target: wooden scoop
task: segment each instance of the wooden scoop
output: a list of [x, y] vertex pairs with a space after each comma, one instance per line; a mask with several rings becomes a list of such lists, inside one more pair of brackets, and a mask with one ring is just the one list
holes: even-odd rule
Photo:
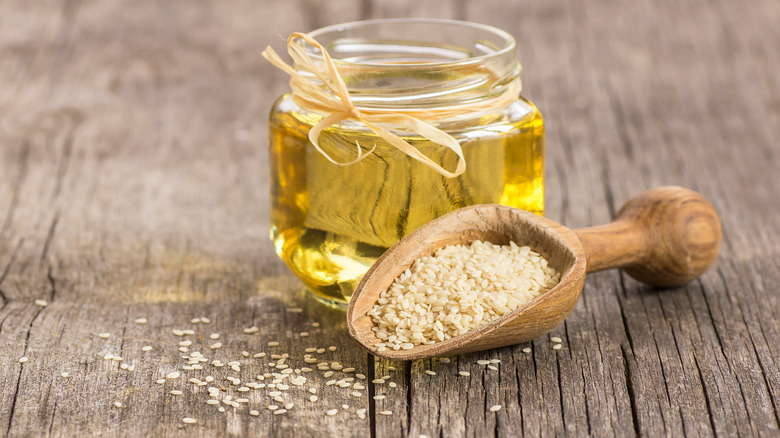
[[[637, 280], [655, 286], [667, 287], [683, 285], [699, 276], [713, 263], [719, 252], [722, 237], [719, 218], [710, 203], [698, 193], [684, 188], [669, 186], [646, 191], [631, 199], [622, 207], [610, 224], [573, 231], [548, 219], [523, 210], [492, 204], [470, 206], [449, 213], [415, 230], [384, 253], [362, 278], [349, 303], [347, 321], [350, 335], [374, 355], [396, 360], [409, 360], [428, 357], [451, 355], [500, 347], [530, 341], [550, 331], [564, 320], [578, 300], [586, 273], [618, 267]], [[497, 244], [507, 244], [512, 241], [519, 245], [527, 245], [542, 255], [562, 275], [559, 284], [525, 306], [464, 334], [435, 344], [415, 346], [411, 349], [378, 351], [374, 345], [380, 341], [372, 330], [374, 324], [368, 313], [375, 305], [381, 292], [387, 289], [398, 276], [421, 257], [431, 255], [441, 247], [457, 244], [467, 245], [476, 240], [488, 241]]]

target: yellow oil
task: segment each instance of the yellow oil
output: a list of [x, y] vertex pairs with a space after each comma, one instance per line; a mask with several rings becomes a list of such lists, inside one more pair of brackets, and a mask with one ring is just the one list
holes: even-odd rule
[[[298, 111], [279, 107], [287, 98], [283, 96], [275, 106], [270, 118], [271, 212], [271, 236], [278, 254], [290, 268], [320, 300], [336, 305], [347, 302], [364, 273], [387, 248], [418, 227], [443, 214], [464, 206], [485, 203], [498, 203], [543, 214], [543, 189], [544, 131], [541, 114], [530, 102], [520, 99], [511, 107], [513, 116], [502, 115], [441, 127], [461, 142], [466, 162], [466, 173], [456, 178], [446, 178], [387, 144], [375, 135], [358, 125], [329, 127], [320, 137], [321, 146], [339, 162], [349, 161], [355, 157], [357, 143], [366, 151], [376, 145], [374, 152], [358, 163], [342, 166], [331, 163], [310, 144], [307, 134], [318, 119]], [[456, 165], [454, 154], [421, 138], [412, 137], [404, 139], [451, 171]]]

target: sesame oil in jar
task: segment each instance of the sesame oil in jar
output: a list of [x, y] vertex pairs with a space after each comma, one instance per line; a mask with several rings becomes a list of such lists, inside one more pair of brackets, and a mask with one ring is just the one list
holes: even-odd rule
[[[461, 146], [466, 164], [465, 174], [451, 178], [444, 176], [392, 146], [359, 123], [345, 121], [324, 129], [319, 138], [320, 146], [339, 163], [355, 159], [357, 146], [369, 154], [359, 162], [341, 166], [332, 163], [313, 147], [308, 137], [309, 131], [323, 116], [300, 108], [286, 94], [276, 102], [270, 116], [269, 135], [271, 177], [271, 236], [278, 254], [320, 301], [336, 306], [346, 303], [365, 272], [385, 250], [411, 231], [443, 214], [468, 205], [488, 203], [502, 204], [543, 214], [544, 129], [542, 117], [534, 105], [519, 96], [509, 107], [475, 117], [440, 123], [436, 126], [456, 139]], [[403, 139], [446, 169], [454, 169], [458, 157], [437, 144], [413, 133], [398, 133]], [[392, 69], [392, 74], [369, 78], [372, 84], [403, 83], [407, 89], [424, 75], [423, 81], [431, 81], [430, 71]], [[423, 23], [434, 28], [471, 25], [467, 23], [443, 21]], [[329, 34], [344, 31], [327, 28], [310, 34], [324, 43]], [[445, 74], [444, 85], [459, 81], [457, 67]], [[399, 22], [414, 22], [412, 28], [420, 27], [418, 20], [386, 20], [388, 31]], [[351, 89], [366, 80], [347, 76], [343, 79]], [[476, 86], [461, 94], [461, 98], [485, 91]], [[338, 44], [331, 42], [327, 47], [335, 59], [338, 51]], [[428, 59], [403, 59], [410, 64], [432, 62]], [[373, 33], [381, 35], [385, 28], [373, 24]], [[433, 89], [443, 81], [438, 71]]]

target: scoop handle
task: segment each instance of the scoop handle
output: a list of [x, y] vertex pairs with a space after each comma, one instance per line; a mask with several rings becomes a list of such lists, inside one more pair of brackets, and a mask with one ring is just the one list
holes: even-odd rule
[[682, 187], [666, 186], [645, 191], [632, 198], [620, 209], [611, 223], [605, 225], [574, 230], [583, 246], [587, 262], [587, 273], [614, 268], [621, 268], [632, 277], [641, 282], [655, 286], [668, 287], [683, 285], [700, 276], [717, 259], [722, 239], [721, 223], [718, 216], [711, 204], [699, 193]]

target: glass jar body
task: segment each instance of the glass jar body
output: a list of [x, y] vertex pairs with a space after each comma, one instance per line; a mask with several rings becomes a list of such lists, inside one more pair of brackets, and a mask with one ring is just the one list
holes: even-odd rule
[[[278, 254], [290, 268], [320, 300], [333, 305], [345, 304], [365, 272], [387, 248], [418, 227], [450, 211], [473, 204], [496, 203], [523, 209], [539, 214], [543, 214], [544, 128], [541, 114], [533, 104], [521, 97], [507, 107], [479, 117], [436, 126], [457, 140], [462, 147], [466, 163], [466, 173], [454, 178], [447, 178], [391, 146], [360, 124], [347, 122], [329, 127], [319, 137], [320, 144], [339, 161], [354, 159], [356, 147], [374, 151], [360, 162], [344, 166], [333, 164], [312, 146], [307, 135], [322, 116], [300, 109], [286, 94], [274, 104], [270, 117], [269, 134], [271, 181], [271, 236]], [[402, 138], [449, 169], [454, 168], [452, 157], [443, 156], [442, 147], [413, 134], [398, 133]]]

